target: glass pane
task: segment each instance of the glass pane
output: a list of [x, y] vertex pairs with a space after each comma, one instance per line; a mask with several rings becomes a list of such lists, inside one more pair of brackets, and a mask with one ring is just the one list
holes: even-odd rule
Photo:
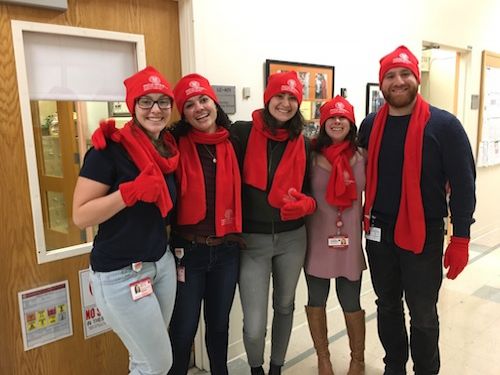
[[61, 148], [59, 136], [59, 126], [57, 110], [57, 105], [55, 101], [40, 101], [38, 104], [40, 125], [42, 132], [42, 148], [41, 152], [43, 159], [44, 174], [48, 176], [63, 177], [63, 171], [61, 157]]
[[[97, 226], [91, 227], [81, 230], [74, 225], [71, 218], [73, 188], [77, 180], [83, 157], [91, 145], [91, 135], [98, 126], [100, 119], [114, 117], [118, 128], [122, 127], [124, 123], [130, 120], [116, 103], [100, 102], [80, 102], [32, 101], [32, 109], [33, 127], [35, 138], [39, 183], [44, 221], [45, 245], [47, 250], [54, 250], [85, 243], [92, 242], [97, 231]], [[109, 108], [114, 108], [113, 113]]]
[[55, 192], [51, 191], [47, 191], [47, 202], [49, 213], [49, 228], [58, 232], [63, 233], [68, 233], [68, 219], [66, 213], [66, 207], [63, 193]]

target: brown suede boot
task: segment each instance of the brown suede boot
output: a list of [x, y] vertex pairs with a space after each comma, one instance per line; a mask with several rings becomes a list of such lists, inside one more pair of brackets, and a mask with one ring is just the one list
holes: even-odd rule
[[318, 359], [318, 375], [334, 375], [330, 358], [330, 353], [328, 347], [328, 342], [325, 307], [317, 307], [305, 306], [310, 331], [316, 351]]
[[349, 369], [347, 375], [363, 375], [365, 367], [364, 359], [365, 341], [365, 311], [362, 310], [350, 313], [344, 312], [345, 320], [349, 339], [349, 343], [351, 351], [351, 359]]

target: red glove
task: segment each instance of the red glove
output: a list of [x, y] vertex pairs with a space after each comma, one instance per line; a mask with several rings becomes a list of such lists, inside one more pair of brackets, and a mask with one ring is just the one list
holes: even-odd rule
[[281, 208], [280, 211], [280, 216], [283, 221], [294, 220], [301, 218], [314, 212], [316, 208], [316, 201], [312, 198], [292, 188], [289, 192], [290, 197], [294, 200], [287, 201]]
[[114, 133], [119, 132], [116, 128], [114, 119], [108, 119], [99, 121], [99, 128], [96, 129], [92, 135], [91, 139], [93, 144], [94, 148], [98, 150], [105, 149], [107, 145], [107, 138], [112, 138]]
[[163, 182], [164, 184], [163, 176], [154, 173], [153, 165], [151, 164], [143, 170], [133, 181], [123, 183], [118, 186], [123, 200], [127, 207], [133, 206], [138, 200], [151, 203], [156, 202], [159, 197]]
[[468, 260], [469, 238], [458, 237], [452, 236], [445, 252], [444, 259], [444, 267], [449, 269], [447, 274], [447, 278], [454, 280], [463, 270], [467, 264]]

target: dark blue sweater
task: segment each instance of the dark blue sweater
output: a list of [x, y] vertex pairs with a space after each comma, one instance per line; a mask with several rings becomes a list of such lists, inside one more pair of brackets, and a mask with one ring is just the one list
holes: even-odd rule
[[[474, 222], [473, 217], [476, 202], [475, 193], [475, 166], [470, 144], [464, 129], [459, 120], [453, 115], [446, 111], [430, 106], [430, 118], [424, 131], [422, 163], [421, 188], [425, 217], [427, 223], [440, 220], [448, 215], [448, 206], [445, 187], [448, 180], [451, 188], [449, 205], [453, 227], [453, 235], [461, 237], [470, 237], [470, 225]], [[401, 194], [401, 185], [404, 154], [404, 145], [408, 126], [411, 115], [405, 116], [388, 116], [381, 143], [378, 165], [378, 174], [377, 191], [372, 211], [375, 216], [378, 214], [394, 223], [398, 212]], [[361, 147], [367, 149], [375, 114], [371, 113], [363, 121], [360, 127], [359, 138]]]

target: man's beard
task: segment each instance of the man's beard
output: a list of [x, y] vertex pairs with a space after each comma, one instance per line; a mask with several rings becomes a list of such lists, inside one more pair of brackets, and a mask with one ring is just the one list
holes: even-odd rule
[[383, 91], [383, 95], [387, 103], [391, 106], [395, 108], [402, 108], [406, 107], [412, 103], [415, 99], [418, 91], [418, 86], [410, 86], [408, 90], [406, 91], [404, 95], [392, 95], [390, 91]]

